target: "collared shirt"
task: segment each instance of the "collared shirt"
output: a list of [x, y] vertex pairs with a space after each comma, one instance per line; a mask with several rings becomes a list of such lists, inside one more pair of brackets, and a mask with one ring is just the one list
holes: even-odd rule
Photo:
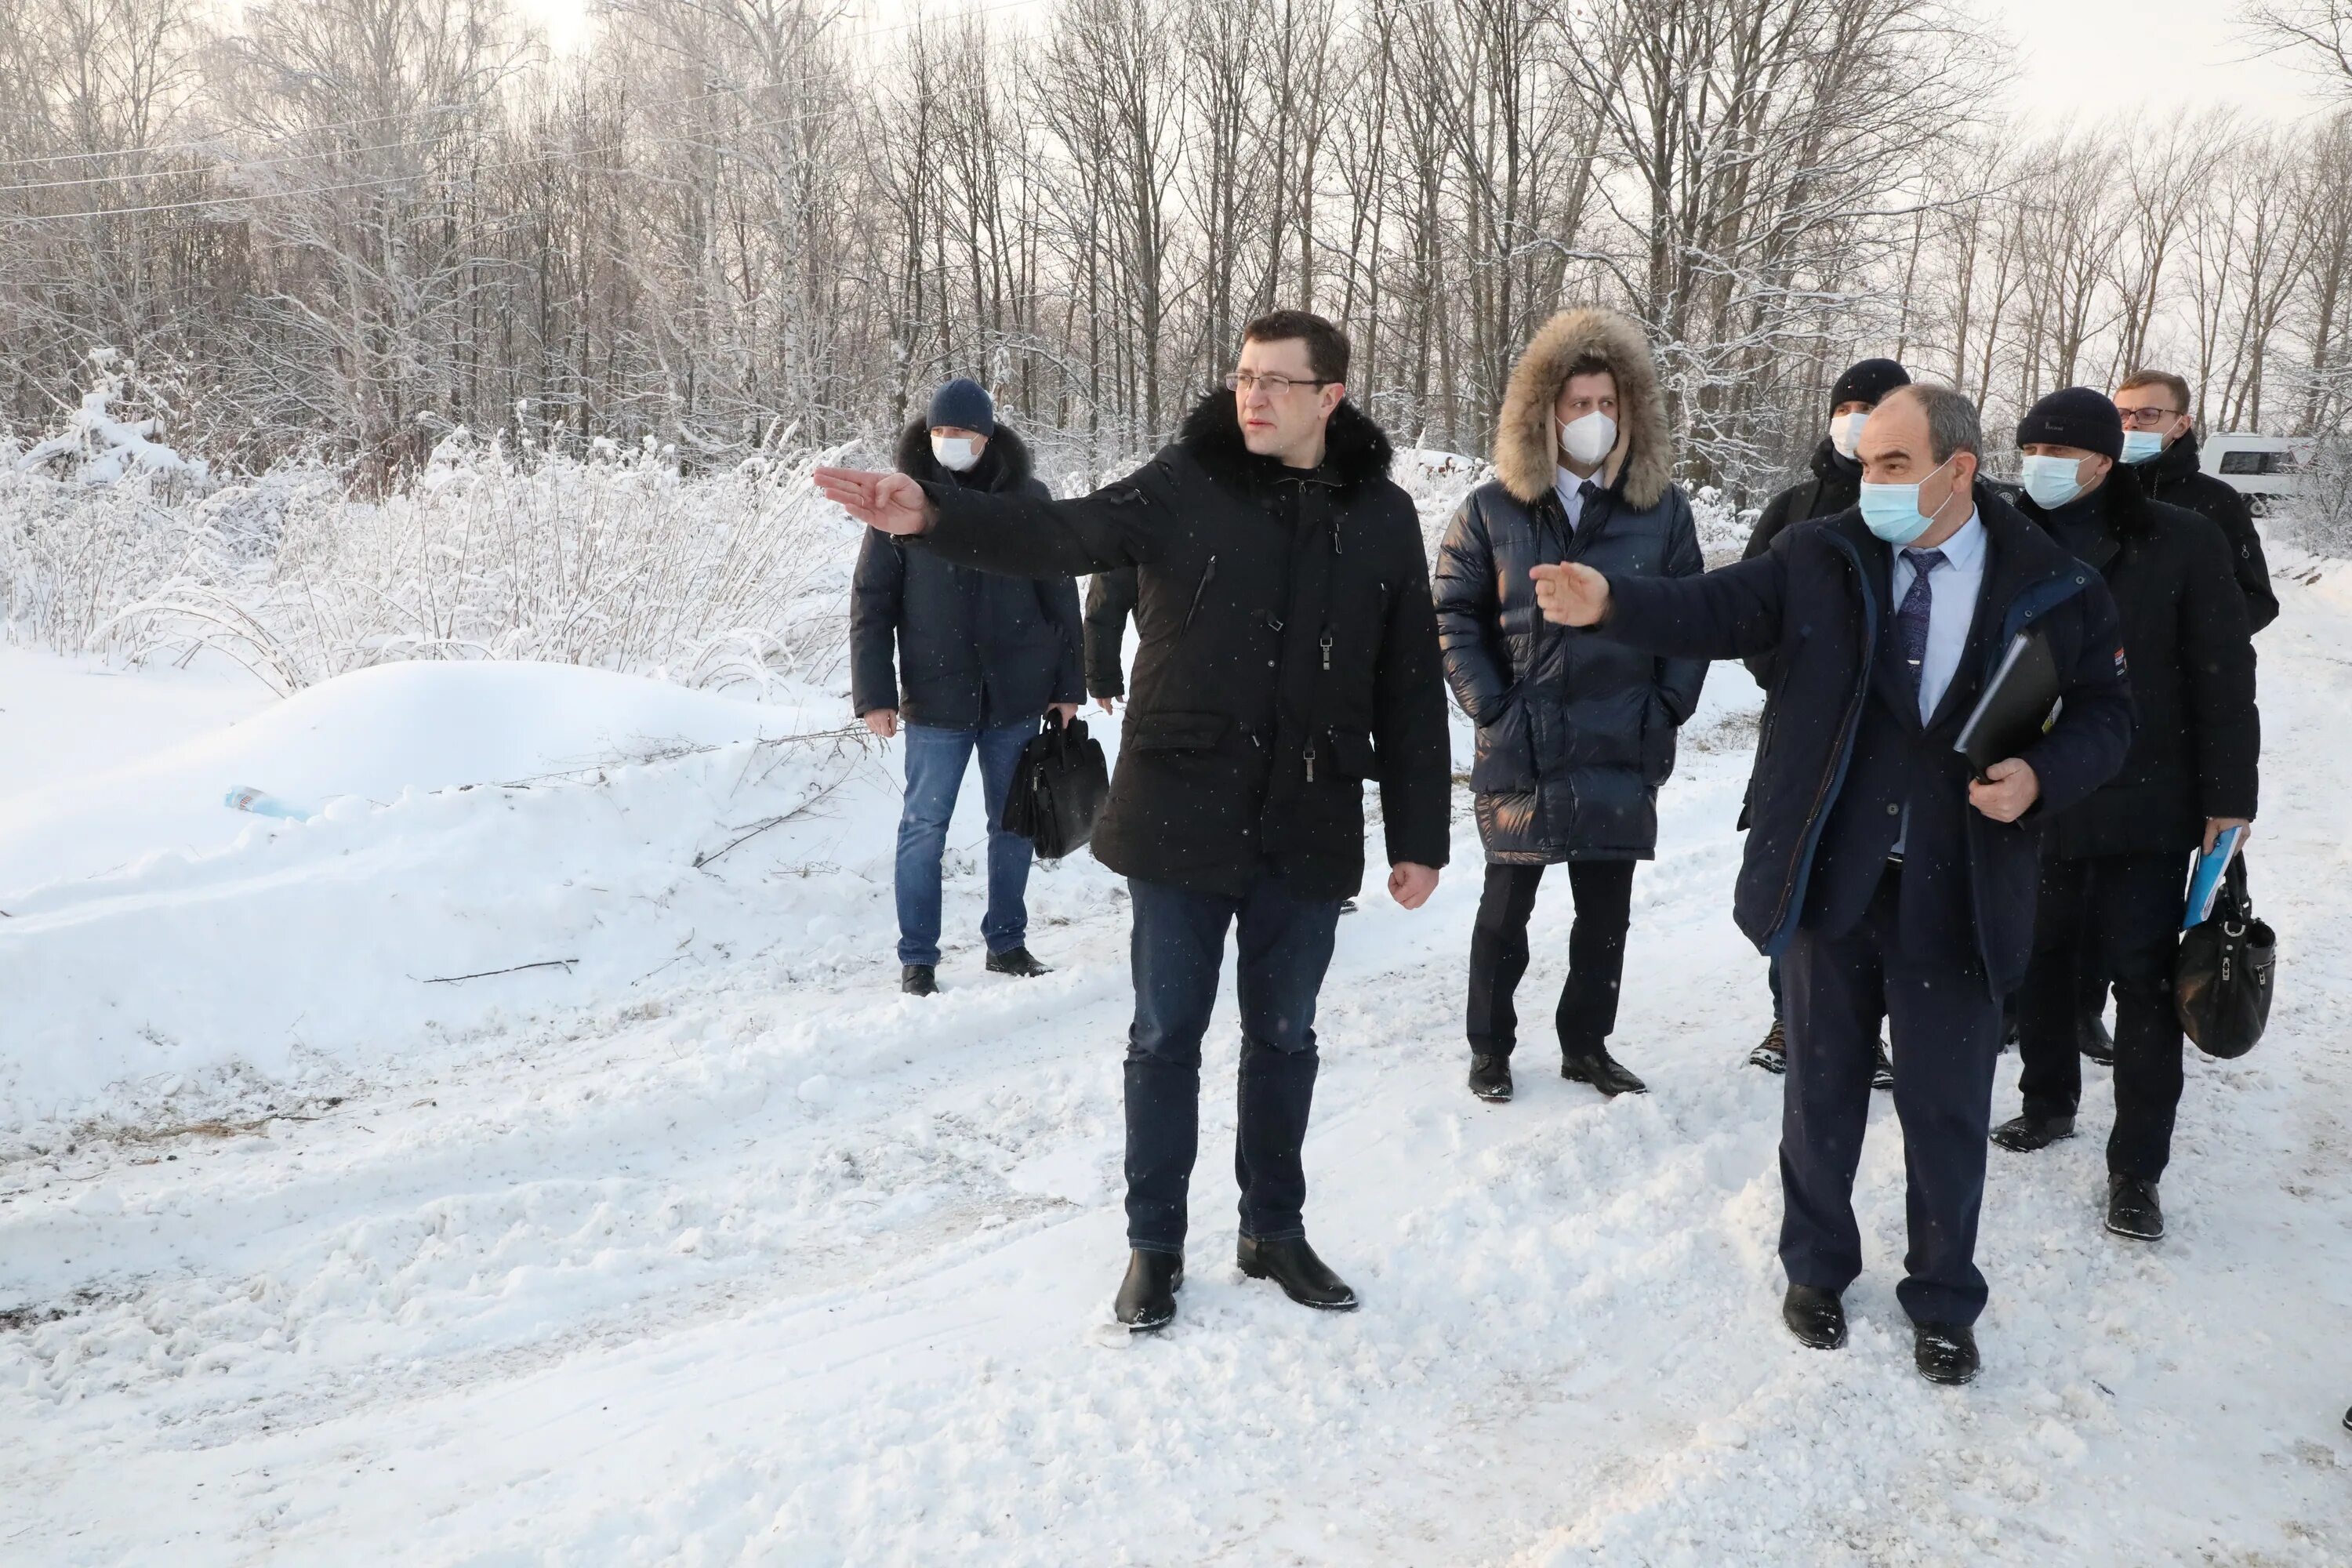
[[1597, 479], [1590, 481], [1562, 466], [1556, 465], [1555, 489], [1562, 503], [1571, 535], [1580, 524], [1583, 502], [1582, 489], [1588, 482], [1598, 483]]
[[[1945, 558], [1932, 576], [1928, 634], [1919, 682], [1919, 716], [1923, 724], [1930, 720], [1958, 670], [1983, 584], [1988, 537], [1979, 516], [1975, 511], [1938, 549]], [[1917, 574], [1913, 549], [1896, 549], [1891, 577], [1891, 606], [1900, 607]]]
[[[1979, 517], [1973, 510], [1969, 519], [1937, 549], [1945, 556], [1931, 576], [1928, 634], [1919, 679], [1919, 714], [1922, 724], [1928, 722], [1958, 671], [1981, 590], [1986, 563], [1987, 535]], [[1918, 572], [1911, 549], [1896, 549], [1890, 582], [1892, 606], [1900, 607]], [[1907, 806], [1891, 854], [1901, 857], [1907, 837]]]

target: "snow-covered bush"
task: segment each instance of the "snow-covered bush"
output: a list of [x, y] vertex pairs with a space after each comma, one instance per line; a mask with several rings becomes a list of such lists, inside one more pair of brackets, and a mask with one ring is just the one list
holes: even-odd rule
[[824, 680], [839, 658], [856, 530], [808, 482], [817, 454], [754, 457], [720, 474], [685, 478], [667, 452], [593, 443], [585, 458], [452, 435], [407, 490], [362, 500], [326, 469], [289, 468], [226, 487], [152, 442], [152, 428], [106, 414], [121, 385], [110, 377], [86, 399], [64, 430], [0, 466], [0, 607], [8, 635], [54, 648], [140, 660], [215, 647], [285, 692], [373, 663], [415, 658], [522, 658], [653, 674], [698, 687], [765, 686], [772, 678]]
[[2338, 560], [2352, 560], [2352, 437], [2337, 436], [2319, 440], [2307, 470], [2307, 485], [2285, 522], [2295, 542], [2315, 554]]

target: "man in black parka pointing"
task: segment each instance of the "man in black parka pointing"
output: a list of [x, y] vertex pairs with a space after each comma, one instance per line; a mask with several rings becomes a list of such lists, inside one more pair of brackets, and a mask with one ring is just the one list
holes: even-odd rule
[[1317, 1069], [1313, 1019], [1342, 900], [1357, 890], [1363, 872], [1363, 784], [1379, 783], [1392, 896], [1408, 910], [1425, 902], [1448, 856], [1451, 777], [1443, 679], [1423, 544], [1412, 502], [1387, 476], [1391, 448], [1383, 432], [1345, 398], [1347, 340], [1321, 317], [1282, 310], [1250, 323], [1228, 392], [1203, 399], [1171, 444], [1143, 468], [1089, 496], [1059, 502], [919, 484], [906, 476], [818, 469], [818, 486], [858, 520], [944, 558], [1003, 573], [1037, 576], [1137, 568], [1139, 651], [1111, 799], [1091, 841], [1098, 860], [1129, 879], [1136, 1007], [1125, 1068], [1129, 1264], [1116, 1314], [1132, 1329], [1160, 1328], [1174, 1316], [1197, 1135], [1200, 1047], [1214, 1001], [1227, 929], [1237, 926], [1237, 991], [1244, 1035], [1238, 1097], [1239, 1267], [1312, 1307], [1352, 1309], [1354, 1293], [1306, 1244], [1302, 1148]]

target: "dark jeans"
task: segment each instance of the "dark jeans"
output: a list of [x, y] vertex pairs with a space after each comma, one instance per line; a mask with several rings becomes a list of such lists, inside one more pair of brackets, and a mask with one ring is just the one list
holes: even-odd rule
[[[1569, 938], [1569, 973], [1555, 1012], [1558, 1035], [1564, 1055], [1588, 1055], [1601, 1048], [1612, 1032], [1617, 1013], [1635, 862], [1628, 860], [1570, 861], [1565, 865], [1575, 910]], [[1528, 925], [1545, 866], [1488, 865], [1474, 928], [1469, 963], [1467, 1036], [1473, 1053], [1508, 1056], [1515, 1047], [1517, 1025], [1514, 994], [1529, 963]]]
[[2042, 868], [2034, 948], [2021, 996], [2020, 1034], [2023, 1110], [2036, 1119], [2075, 1115], [2081, 1100], [2082, 1074], [2076, 1030], [2083, 997], [2082, 967], [2086, 963], [2113, 982], [2116, 998], [2115, 1122], [2107, 1148], [2107, 1167], [2114, 1173], [2155, 1180], [2165, 1171], [2183, 1079], [2183, 1037], [2172, 996], [2172, 973], [2185, 895], [2187, 857], [2158, 855], [2045, 860]]
[[939, 963], [942, 902], [941, 865], [948, 828], [967, 767], [975, 751], [979, 755], [983, 800], [988, 820], [987, 874], [988, 902], [981, 931], [992, 954], [1024, 945], [1025, 937], [1025, 886], [1033, 856], [1030, 841], [998, 829], [1014, 767], [1026, 742], [1039, 730], [1036, 720], [970, 731], [908, 723], [903, 729], [907, 784], [897, 847], [895, 893], [900, 932], [898, 957], [901, 964], [935, 964]]
[[1280, 879], [1264, 875], [1240, 898], [1192, 891], [1131, 878], [1131, 965], [1137, 1006], [1125, 1066], [1127, 1214], [1131, 1248], [1181, 1255], [1187, 1229], [1189, 1181], [1197, 1153], [1201, 1046], [1215, 1003], [1227, 929], [1236, 926], [1236, 989], [1242, 1031], [1235, 1156], [1241, 1233], [1266, 1240], [1303, 1237], [1304, 1172], [1302, 1155], [1318, 1065], [1313, 1023], [1319, 989], [1331, 957], [1341, 900], [1296, 899]]
[[1834, 939], [1801, 926], [1783, 957], [1789, 1030], [1780, 1163], [1785, 1208], [1779, 1252], [1790, 1281], [1842, 1293], [1862, 1271], [1861, 1242], [1850, 1199], [1865, 1133], [1879, 1019], [1888, 1019], [1895, 1072], [1893, 1096], [1905, 1142], [1908, 1249], [1897, 1299], [1915, 1321], [1973, 1323], [1986, 1304], [1987, 1284], [1972, 1260], [1983, 1192], [2000, 1014], [1975, 955], [1907, 952], [1898, 938], [1900, 870], [1887, 871], [1856, 929]]

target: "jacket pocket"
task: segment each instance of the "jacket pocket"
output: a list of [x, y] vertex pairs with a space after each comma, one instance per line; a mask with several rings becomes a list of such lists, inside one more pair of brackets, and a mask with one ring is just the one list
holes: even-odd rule
[[1533, 785], [1537, 773], [1527, 702], [1517, 698], [1503, 708], [1493, 723], [1479, 727], [1470, 787], [1475, 792], [1524, 789]]
[[1372, 739], [1368, 731], [1333, 728], [1327, 733], [1333, 777], [1360, 782], [1375, 776], [1375, 753]]
[[1213, 749], [1221, 743], [1233, 722], [1227, 715], [1207, 712], [1181, 711], [1158, 711], [1130, 715], [1122, 741], [1122, 749], [1133, 751], [1183, 751]]
[[1671, 773], [1675, 761], [1677, 729], [1662, 700], [1654, 695], [1645, 703], [1641, 742], [1641, 772], [1643, 782], [1654, 787], [1664, 783]]

